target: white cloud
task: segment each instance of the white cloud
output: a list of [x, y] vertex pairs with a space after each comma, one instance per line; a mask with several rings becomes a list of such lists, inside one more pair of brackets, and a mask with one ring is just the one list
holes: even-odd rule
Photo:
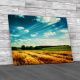
[[67, 39], [62, 40], [58, 39], [43, 39], [37, 38], [35, 39], [30, 39], [20, 40], [16, 42], [13, 42], [15, 43], [11, 45], [15, 46], [19, 46], [23, 45], [30, 46], [45, 46], [43, 45], [48, 46], [62, 45], [70, 45], [70, 41]]
[[68, 33], [68, 30], [67, 29], [63, 29], [59, 31], [63, 33]]
[[18, 15], [19, 17], [24, 18], [24, 15]]
[[60, 21], [60, 18], [53, 17], [47, 16], [42, 17], [38, 16], [37, 18], [37, 22], [38, 21], [45, 23], [52, 24], [57, 22]]
[[21, 26], [20, 26], [16, 28], [19, 30], [23, 30], [25, 28]]
[[31, 34], [31, 37], [35, 37], [39, 34], [37, 33], [33, 34]]
[[49, 31], [43, 34], [45, 35], [43, 36], [47, 37], [56, 35], [56, 33], [54, 32]]
[[12, 37], [19, 37], [21, 35], [15, 34], [11, 34]]
[[23, 31], [27, 33], [29, 32], [29, 30], [24, 28], [25, 27], [20, 26], [16, 28], [19, 29], [17, 30]]
[[24, 32], [28, 33], [30, 31], [27, 29], [25, 29]]

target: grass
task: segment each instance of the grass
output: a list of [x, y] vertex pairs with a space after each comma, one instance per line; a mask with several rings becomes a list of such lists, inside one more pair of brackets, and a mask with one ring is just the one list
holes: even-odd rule
[[41, 49], [44, 50], [48, 50], [61, 51], [66, 51], [64, 50], [70, 51], [71, 49], [71, 47], [69, 46], [56, 46], [52, 47], [46, 47]]

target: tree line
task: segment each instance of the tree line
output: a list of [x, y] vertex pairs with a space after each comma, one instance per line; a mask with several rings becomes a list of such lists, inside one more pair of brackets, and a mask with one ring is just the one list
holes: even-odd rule
[[36, 50], [34, 49], [39, 50], [43, 47], [40, 46], [36, 46], [34, 47], [32, 46], [27, 46], [23, 45], [20, 47], [12, 47], [12, 50], [19, 50], [17, 49], [26, 50]]

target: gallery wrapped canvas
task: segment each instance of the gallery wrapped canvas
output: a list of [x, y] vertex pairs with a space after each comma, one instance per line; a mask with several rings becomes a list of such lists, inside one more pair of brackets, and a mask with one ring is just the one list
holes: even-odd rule
[[69, 35], [68, 30], [68, 26], [66, 17], [61, 17], [45, 16], [38, 16], [22, 15], [8, 15], [9, 25], [10, 36], [11, 42], [12, 55], [13, 59], [13, 64], [16, 65], [25, 65], [38, 64], [42, 64], [59, 63], [66, 63], [73, 62], [73, 60], [71, 48]]

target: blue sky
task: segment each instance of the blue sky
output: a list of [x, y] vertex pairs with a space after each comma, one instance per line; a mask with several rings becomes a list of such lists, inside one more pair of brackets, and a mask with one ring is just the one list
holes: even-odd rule
[[21, 15], [10, 15], [8, 16], [9, 24], [10, 34], [11, 42], [11, 46], [15, 46], [20, 47], [21, 45], [32, 46], [41, 46], [39, 45], [43, 46], [47, 45], [45, 46], [49, 46], [52, 45], [50, 46], [59, 45], [70, 45], [69, 35], [68, 32], [68, 28], [67, 21], [65, 17], [56, 17], [40, 16], [31, 16], [25, 15], [27, 16]]

